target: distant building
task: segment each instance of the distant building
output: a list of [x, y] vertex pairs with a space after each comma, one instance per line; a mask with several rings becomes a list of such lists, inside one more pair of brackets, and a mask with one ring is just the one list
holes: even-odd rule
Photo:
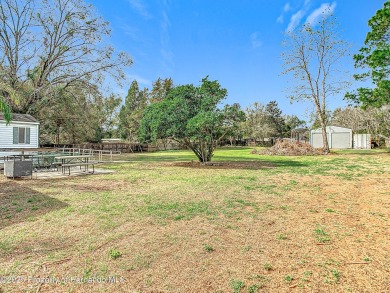
[[39, 148], [39, 121], [30, 115], [24, 114], [12, 114], [12, 121], [7, 126], [3, 113], [0, 113], [0, 149], [16, 149], [35, 148]]
[[106, 139], [102, 139], [102, 143], [120, 143], [124, 141], [120, 138], [104, 138]]
[[[353, 146], [353, 142], [352, 129], [334, 126], [326, 126], [326, 132], [328, 140], [329, 148], [334, 149], [351, 149]], [[313, 147], [318, 148], [323, 148], [322, 128], [321, 128], [311, 130], [310, 135], [310, 143]]]

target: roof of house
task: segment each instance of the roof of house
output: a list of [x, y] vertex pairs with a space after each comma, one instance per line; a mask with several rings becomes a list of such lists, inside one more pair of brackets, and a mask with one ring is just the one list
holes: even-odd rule
[[[13, 113], [12, 116], [12, 121], [25, 122], [39, 123], [39, 121], [37, 119], [30, 115], [26, 114], [21, 114]], [[4, 114], [2, 113], [0, 113], [0, 121], [4, 121]]]

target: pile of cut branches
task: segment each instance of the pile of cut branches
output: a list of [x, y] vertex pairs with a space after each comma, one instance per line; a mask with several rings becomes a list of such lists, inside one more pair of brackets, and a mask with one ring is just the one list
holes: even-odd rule
[[301, 156], [320, 155], [324, 154], [324, 150], [321, 148], [313, 148], [310, 144], [303, 142], [292, 141], [286, 139], [282, 140], [277, 140], [274, 146], [268, 149], [262, 151], [256, 152], [259, 154], [272, 155], [295, 156]]

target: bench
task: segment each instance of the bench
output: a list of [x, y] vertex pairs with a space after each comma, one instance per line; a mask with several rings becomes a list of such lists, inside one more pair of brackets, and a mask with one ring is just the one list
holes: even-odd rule
[[58, 168], [61, 167], [61, 162], [54, 162], [50, 164], [50, 168], [55, 169], [58, 171]]
[[75, 163], [63, 164], [59, 165], [62, 169], [63, 167], [63, 171], [65, 171], [65, 168], [68, 168], [69, 176], [70, 176], [71, 167], [75, 167], [79, 166], [81, 170], [82, 165], [83, 166], [85, 166], [85, 171], [89, 170], [88, 169], [88, 166], [92, 165], [93, 169], [92, 174], [94, 174], [94, 167], [95, 163], [87, 162], [89, 163], [82, 162], [78, 162], [80, 163]]

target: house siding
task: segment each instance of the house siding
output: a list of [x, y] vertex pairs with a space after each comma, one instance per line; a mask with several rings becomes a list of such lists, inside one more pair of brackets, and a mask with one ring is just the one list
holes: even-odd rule
[[[7, 125], [4, 121], [0, 121], [0, 149], [7, 149], [30, 148], [39, 148], [39, 139], [38, 141], [39, 133], [39, 123], [30, 123], [14, 121]], [[30, 144], [13, 144], [13, 127], [21, 127], [30, 128]]]

